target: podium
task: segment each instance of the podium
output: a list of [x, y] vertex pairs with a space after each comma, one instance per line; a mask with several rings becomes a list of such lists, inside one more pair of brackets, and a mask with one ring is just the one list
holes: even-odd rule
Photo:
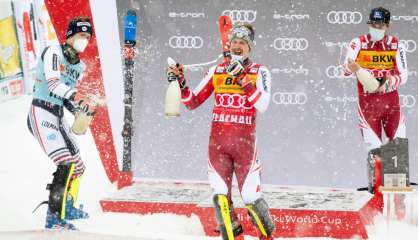
[[[367, 192], [360, 192], [350, 189], [322, 188], [285, 186], [263, 185], [263, 195], [269, 205], [272, 216], [276, 224], [276, 231], [273, 237], [329, 237], [346, 239], [354, 237], [367, 238], [365, 226], [370, 223], [375, 215], [381, 212], [383, 201], [382, 196], [375, 196]], [[169, 213], [190, 216], [194, 214], [198, 216], [207, 236], [218, 236], [215, 231], [216, 223], [212, 202], [211, 189], [208, 183], [202, 182], [145, 181], [136, 181], [130, 186], [124, 188], [100, 202], [104, 212], [118, 212], [138, 214]], [[247, 211], [242, 203], [236, 187], [234, 187], [232, 195], [236, 212], [243, 226], [245, 235], [256, 236], [256, 232], [251, 223]]]

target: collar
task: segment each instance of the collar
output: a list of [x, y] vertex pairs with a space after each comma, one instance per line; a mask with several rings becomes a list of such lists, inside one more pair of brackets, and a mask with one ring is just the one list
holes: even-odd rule
[[72, 46], [65, 42], [65, 43], [61, 45], [63, 52], [63, 54], [67, 61], [71, 64], [78, 64], [80, 61], [79, 54]]
[[252, 62], [249, 57], [245, 59], [244, 58], [243, 64], [245, 68], [247, 68], [251, 66], [252, 64]]

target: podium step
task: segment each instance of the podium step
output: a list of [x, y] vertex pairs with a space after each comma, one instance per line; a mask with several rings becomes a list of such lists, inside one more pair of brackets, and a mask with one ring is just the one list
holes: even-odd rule
[[[355, 236], [367, 238], [365, 227], [377, 213], [381, 212], [382, 202], [381, 196], [375, 196], [367, 192], [348, 189], [320, 188], [316, 187], [283, 186], [263, 185], [263, 195], [270, 207], [271, 213], [276, 223], [275, 237], [320, 237], [351, 238]], [[148, 181], [137, 181], [101, 201], [103, 212], [117, 212], [143, 214], [162, 213], [170, 213], [190, 216], [194, 214], [199, 217], [207, 235], [212, 237], [217, 235], [214, 231], [216, 225], [212, 201], [212, 192], [208, 183], [198, 182]], [[256, 232], [252, 225], [237, 188], [235, 186], [232, 197], [237, 214], [244, 228], [244, 234], [255, 236]]]

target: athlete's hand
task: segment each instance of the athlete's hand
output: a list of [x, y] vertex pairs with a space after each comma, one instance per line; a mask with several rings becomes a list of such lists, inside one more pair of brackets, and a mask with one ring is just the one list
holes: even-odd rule
[[75, 92], [70, 98], [70, 100], [74, 102], [74, 104], [76, 107], [76, 109], [81, 110], [87, 113], [94, 113], [98, 105], [96, 100], [94, 100], [94, 97], [90, 95], [81, 93], [82, 92]]
[[226, 72], [230, 75], [236, 77], [237, 77], [242, 73], [244, 69], [244, 65], [242, 61], [240, 60], [234, 59], [233, 58], [227, 67]]
[[349, 58], [348, 60], [347, 67], [352, 73], [356, 73], [360, 68], [359, 64], [358, 64], [353, 60]]
[[186, 81], [184, 77], [184, 66], [181, 64], [177, 63], [176, 65], [169, 66], [167, 70], [167, 78], [168, 82], [175, 81], [177, 80], [179, 83], [181, 89], [183, 89], [186, 85]]
[[375, 78], [380, 82], [380, 86], [377, 91], [377, 92], [384, 93], [390, 92], [396, 89], [397, 88], [396, 83], [396, 79], [392, 77], [384, 78], [386, 77], [381, 77], [379, 78]]
[[174, 73], [174, 75], [179, 76], [184, 75], [184, 66], [182, 64], [178, 63], [177, 63], [174, 65], [169, 66], [167, 70], [167, 74], [170, 73]]

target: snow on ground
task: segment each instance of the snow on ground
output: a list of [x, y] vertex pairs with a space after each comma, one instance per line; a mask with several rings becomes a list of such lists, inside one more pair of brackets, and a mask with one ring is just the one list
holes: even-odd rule
[[[32, 212], [36, 205], [48, 197], [48, 193], [45, 189], [47, 183], [51, 182], [55, 168], [51, 161], [45, 156], [38, 144], [27, 129], [26, 118], [31, 100], [31, 96], [25, 96], [0, 104], [0, 166], [0, 204], [1, 208], [0, 227], [0, 239], [65, 239], [93, 239], [150, 240], [212, 240], [220, 238], [205, 237], [203, 229], [197, 216], [188, 217], [169, 214], [159, 214], [142, 216], [131, 214], [103, 213], [99, 204], [99, 200], [117, 191], [115, 186], [109, 183], [104, 171], [93, 141], [90, 133], [77, 138], [81, 150], [81, 154], [86, 166], [86, 170], [80, 190], [79, 200], [90, 213], [91, 218], [72, 222], [81, 230], [77, 232], [66, 232], [42, 231], [46, 212], [46, 205], [42, 206], [34, 213]], [[368, 226], [368, 232], [371, 239], [379, 240], [386, 239], [418, 239], [418, 227], [400, 222], [394, 222], [388, 226], [382, 217], [377, 217], [375, 226]], [[246, 240], [255, 239], [246, 236]]]

